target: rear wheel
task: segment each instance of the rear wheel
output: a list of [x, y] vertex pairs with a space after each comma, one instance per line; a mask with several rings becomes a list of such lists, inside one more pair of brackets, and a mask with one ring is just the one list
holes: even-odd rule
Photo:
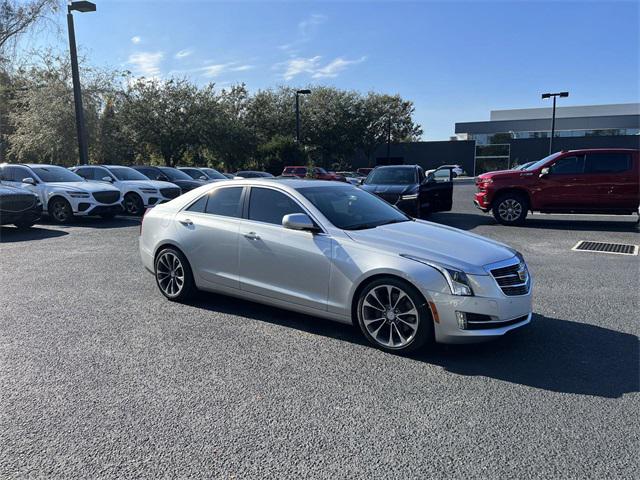
[[357, 307], [357, 317], [358, 323], [365, 337], [371, 343], [382, 350], [399, 353], [407, 353], [417, 350], [433, 339], [433, 325], [430, 312], [422, 295], [411, 285], [401, 280], [390, 277], [376, 280], [365, 286], [360, 295]]
[[124, 198], [124, 208], [127, 214], [135, 216], [139, 216], [142, 215], [144, 208], [144, 204], [141, 197], [135, 193], [127, 193]]
[[506, 193], [498, 197], [493, 204], [492, 211], [495, 218], [498, 222], [504, 225], [519, 225], [525, 222], [528, 211], [528, 201], [524, 195], [516, 193]]
[[158, 287], [164, 296], [170, 300], [182, 302], [185, 301], [193, 295], [196, 290], [190, 266], [185, 256], [178, 250], [172, 247], [168, 247], [159, 252], [155, 261], [155, 276]]
[[49, 201], [48, 208], [49, 213], [54, 222], [60, 224], [67, 223], [71, 220], [73, 216], [73, 212], [71, 207], [68, 201], [60, 197], [56, 197]]

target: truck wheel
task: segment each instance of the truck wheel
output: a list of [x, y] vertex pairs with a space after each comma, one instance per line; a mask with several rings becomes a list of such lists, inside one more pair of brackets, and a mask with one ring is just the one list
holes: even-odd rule
[[504, 225], [520, 225], [524, 223], [528, 212], [528, 201], [524, 195], [516, 193], [507, 193], [499, 196], [493, 203], [492, 211], [495, 218], [498, 222]]

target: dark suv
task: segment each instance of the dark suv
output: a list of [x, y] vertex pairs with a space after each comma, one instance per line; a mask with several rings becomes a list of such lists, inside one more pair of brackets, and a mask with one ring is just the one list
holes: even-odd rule
[[639, 179], [640, 175], [638, 150], [628, 149], [591, 149], [558, 152], [544, 158], [521, 170], [511, 170], [485, 173], [476, 178], [477, 191], [474, 201], [475, 205], [483, 211], [491, 211], [498, 222], [507, 225], [520, 224], [524, 222], [528, 211], [538, 211], [544, 213], [579, 213], [632, 214], [637, 212], [640, 201]]

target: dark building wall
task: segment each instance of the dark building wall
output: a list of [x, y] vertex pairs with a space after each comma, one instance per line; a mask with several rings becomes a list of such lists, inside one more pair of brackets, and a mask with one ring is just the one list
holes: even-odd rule
[[[640, 136], [593, 136], [591, 137], [558, 137], [554, 138], [554, 151], [578, 149], [597, 148], [627, 148], [640, 149]], [[549, 139], [540, 138], [542, 139], [516, 139], [510, 141], [510, 159], [512, 165], [524, 163], [541, 159], [549, 154]]]
[[[431, 142], [410, 142], [391, 145], [390, 152], [391, 163], [404, 164], [416, 164], [421, 166], [425, 169], [431, 169], [446, 164], [459, 164], [469, 173], [473, 172], [473, 165], [475, 154], [475, 141], [433, 141]], [[387, 164], [387, 146], [384, 144], [379, 146], [369, 161], [364, 155], [360, 155], [353, 159], [352, 164], [353, 168], [368, 167], [373, 167], [379, 164]]]

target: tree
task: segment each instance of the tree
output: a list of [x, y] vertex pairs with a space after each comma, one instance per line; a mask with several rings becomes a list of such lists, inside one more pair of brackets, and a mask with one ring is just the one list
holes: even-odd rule
[[32, 0], [28, 1], [20, 0], [0, 0], [0, 63], [2, 63], [4, 55], [9, 44], [17, 39], [20, 35], [24, 33], [35, 24], [53, 12], [57, 11], [60, 2], [57, 0]]
[[291, 136], [276, 135], [267, 142], [258, 146], [258, 161], [256, 167], [277, 175], [281, 174], [285, 166], [290, 165], [306, 165], [308, 161], [307, 155], [304, 150]]

